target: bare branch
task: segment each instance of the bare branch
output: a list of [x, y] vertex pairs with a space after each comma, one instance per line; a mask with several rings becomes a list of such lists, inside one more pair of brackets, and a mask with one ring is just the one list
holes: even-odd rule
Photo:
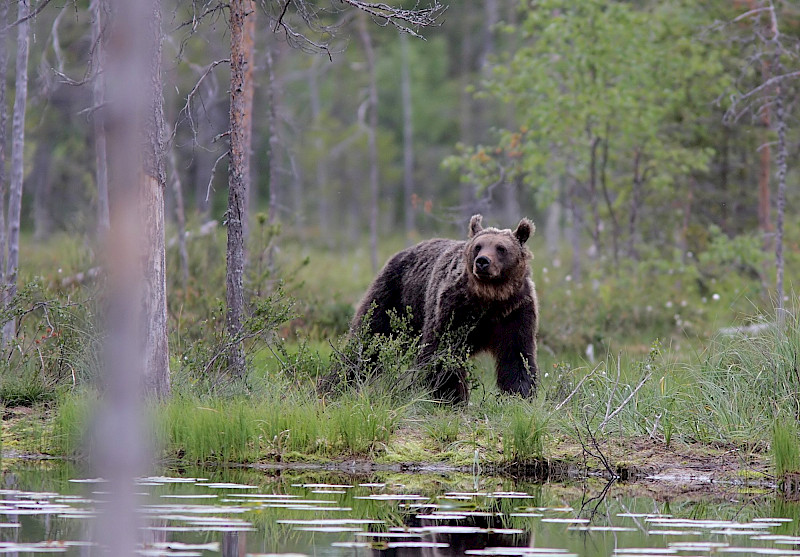
[[738, 16], [732, 20], [735, 23], [752, 16], [756, 15], [760, 15], [764, 12], [770, 11], [773, 9], [770, 7], [759, 7], [761, 8], [756, 8], [748, 11]]
[[730, 121], [736, 121], [746, 110], [739, 112], [735, 110], [736, 105], [748, 100], [769, 88], [779, 84], [788, 79], [800, 77], [800, 70], [771, 77], [755, 88], [740, 96], [732, 96], [733, 106], [726, 114], [726, 118]]
[[6, 30], [16, 26], [29, 20], [36, 17], [50, 2], [52, 0], [43, 0], [37, 8], [27, 15], [6, 26]]
[[225, 157], [229, 155], [230, 151], [228, 149], [218, 157], [215, 162], [211, 170], [210, 176], [207, 189], [207, 193], [205, 201], [208, 202], [209, 200], [211, 191], [213, 187], [213, 182], [215, 175], [217, 166], [221, 160]]
[[226, 63], [230, 63], [230, 58], [213, 61], [203, 72], [192, 89], [187, 95], [185, 104], [181, 109], [174, 125], [170, 140], [176, 136], [178, 126], [182, 120], [181, 115], [185, 115], [190, 125], [193, 135], [196, 136], [197, 132], [196, 126], [192, 114], [192, 100], [199, 90], [203, 82], [218, 65]]
[[414, 30], [439, 25], [438, 20], [448, 7], [442, 5], [436, 0], [426, 8], [420, 8], [418, 4], [412, 9], [404, 9], [382, 3], [365, 2], [361, 0], [340, 0], [340, 2], [363, 11], [372, 17], [380, 25], [385, 26], [390, 25], [401, 31], [418, 38], [423, 38]]

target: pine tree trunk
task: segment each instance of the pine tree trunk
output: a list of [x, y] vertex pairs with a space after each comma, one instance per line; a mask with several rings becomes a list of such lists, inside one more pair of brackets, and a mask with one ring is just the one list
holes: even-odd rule
[[408, 38], [406, 34], [401, 34], [400, 38], [401, 42], [402, 63], [401, 72], [401, 85], [403, 116], [403, 156], [404, 178], [404, 218], [406, 242], [409, 246], [413, 241], [415, 234], [415, 209], [413, 201], [414, 189], [414, 158], [413, 135], [413, 115]]
[[[107, 150], [105, 130], [101, 116], [102, 112], [97, 110], [93, 115], [95, 147], [97, 202], [97, 224], [99, 237], [105, 236], [110, 227], [107, 158]], [[103, 34], [108, 11], [107, 0], [92, 0], [90, 8], [92, 13], [92, 41], [95, 51], [94, 55], [95, 75], [92, 85], [93, 89], [93, 103], [96, 109], [105, 103], [105, 77], [99, 69], [104, 67], [105, 41]]]
[[366, 15], [362, 12], [358, 14], [359, 22], [359, 31], [367, 62], [367, 71], [369, 75], [368, 98], [368, 112], [367, 133], [369, 166], [370, 206], [369, 220], [370, 230], [370, 260], [373, 273], [378, 272], [378, 255], [377, 248], [378, 226], [379, 178], [379, 165], [377, 148], [378, 106], [378, 99], [377, 80], [374, 49], [371, 38], [366, 26]]
[[255, 27], [257, 12], [254, 0], [248, 0], [245, 4], [245, 14], [242, 32], [242, 51], [245, 57], [244, 72], [244, 86], [242, 91], [243, 101], [243, 111], [242, 128], [244, 148], [243, 176], [246, 182], [247, 192], [242, 222], [244, 239], [244, 258], [246, 264], [247, 258], [247, 240], [249, 236], [249, 224], [251, 211], [250, 206], [257, 203], [257, 189], [253, 187], [251, 176], [252, 143], [252, 125], [253, 105], [255, 88], [253, 74], [255, 55]]
[[[319, 133], [314, 133], [313, 143], [316, 160], [315, 176], [316, 180], [317, 214], [318, 228], [321, 232], [322, 239], [329, 247], [333, 246], [333, 236], [327, 232], [331, 230], [330, 219], [330, 201], [328, 195], [328, 176], [327, 153], [323, 152], [324, 141]], [[308, 74], [308, 85], [310, 100], [311, 115], [315, 127], [321, 124], [322, 107], [318, 82], [319, 64], [317, 56], [313, 62]]]
[[[13, 111], [11, 176], [9, 196], [8, 221], [8, 252], [4, 298], [4, 306], [8, 305], [16, 294], [19, 253], [19, 238], [24, 169], [25, 118], [28, 83], [29, 23], [27, 20], [18, 24], [15, 91], [15, 97]], [[15, 335], [16, 320], [12, 319], [3, 326], [3, 344], [6, 345]], [[29, 12], [29, 0], [18, 0], [18, 20], [25, 18]]]
[[280, 189], [279, 162], [280, 134], [276, 103], [277, 99], [276, 80], [271, 46], [269, 43], [265, 51], [265, 55], [268, 76], [267, 91], [267, 115], [269, 134], [268, 175], [269, 185], [269, 196], [268, 223], [273, 226], [278, 220], [279, 191]]
[[250, 147], [248, 143], [250, 114], [246, 113], [247, 105], [247, 88], [252, 86], [252, 81], [247, 82], [248, 71], [252, 66], [252, 43], [248, 46], [245, 19], [255, 11], [251, 0], [232, 0], [230, 8], [231, 57], [230, 112], [230, 149], [228, 206], [226, 216], [227, 229], [226, 320], [231, 344], [228, 353], [228, 365], [231, 376], [240, 379], [245, 377], [246, 365], [241, 338], [244, 316], [244, 271], [245, 259], [244, 242], [245, 236], [244, 223], [249, 184], [248, 154]]
[[776, 282], [777, 316], [779, 325], [783, 325], [785, 321], [784, 302], [784, 256], [783, 252], [785, 208], [786, 200], [786, 182], [788, 151], [786, 136], [786, 119], [783, 96], [781, 88], [777, 87], [775, 98], [775, 112], [778, 137], [777, 151], [777, 178], [778, 184], [776, 214], [775, 257], [776, 265]]
[[7, 237], [6, 222], [6, 207], [5, 203], [8, 186], [6, 170], [7, 146], [6, 136], [7, 124], [7, 90], [6, 83], [8, 63], [7, 40], [8, 2], [0, 0], [0, 285], [5, 285], [6, 254], [6, 241]]

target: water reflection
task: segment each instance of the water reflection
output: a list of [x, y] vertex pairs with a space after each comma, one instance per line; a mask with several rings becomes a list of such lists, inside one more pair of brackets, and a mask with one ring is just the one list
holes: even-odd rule
[[[506, 555], [540, 557], [605, 556], [626, 557], [672, 555], [800, 555], [799, 504], [761, 493], [732, 492], [699, 498], [683, 496], [651, 497], [640, 487], [621, 484], [533, 484], [504, 478], [452, 475], [384, 473], [359, 477], [321, 472], [231, 470], [203, 469], [167, 473], [136, 482], [144, 502], [142, 512], [146, 519], [142, 555], [219, 555], [237, 557], [276, 554], [327, 555], [331, 556], [444, 557], [459, 555]], [[34, 465], [15, 463], [4, 472], [0, 508], [0, 554], [59, 553], [92, 557], [99, 552], [85, 540], [91, 540], [92, 517], [103, 512], [103, 481], [84, 477], [70, 464]]]

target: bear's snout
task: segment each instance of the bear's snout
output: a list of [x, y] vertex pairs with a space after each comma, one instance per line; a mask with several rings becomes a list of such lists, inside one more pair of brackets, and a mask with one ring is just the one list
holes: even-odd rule
[[475, 267], [477, 272], [484, 273], [488, 273], [491, 264], [491, 260], [485, 256], [481, 256], [475, 259]]

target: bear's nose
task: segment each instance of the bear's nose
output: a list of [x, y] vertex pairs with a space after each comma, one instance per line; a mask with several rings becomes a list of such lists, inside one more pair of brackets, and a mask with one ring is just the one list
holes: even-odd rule
[[489, 258], [485, 256], [479, 256], [475, 261], [476, 269], [480, 271], [486, 271], [490, 265], [491, 262]]

